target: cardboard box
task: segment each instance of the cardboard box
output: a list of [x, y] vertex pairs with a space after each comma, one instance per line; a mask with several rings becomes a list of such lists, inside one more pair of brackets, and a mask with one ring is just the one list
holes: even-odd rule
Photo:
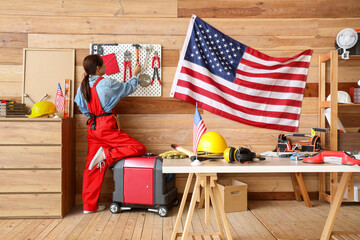
[[223, 202], [224, 206], [225, 212], [230, 212], [247, 211], [247, 184], [241, 182], [233, 179], [226, 179], [222, 180], [218, 180], [218, 186], [221, 198]]

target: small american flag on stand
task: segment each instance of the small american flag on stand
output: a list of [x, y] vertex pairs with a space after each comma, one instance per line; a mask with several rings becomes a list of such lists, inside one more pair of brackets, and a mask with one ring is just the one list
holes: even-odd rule
[[222, 33], [194, 15], [191, 19], [171, 91], [170, 96], [187, 101], [193, 104], [197, 103], [203, 109], [226, 118], [246, 124], [258, 127], [294, 132], [298, 131], [299, 120], [309, 64], [311, 59], [312, 50], [307, 50], [290, 58], [277, 58], [271, 57], [241, 43]]
[[61, 87], [60, 83], [58, 83], [58, 87], [55, 100], [55, 105], [58, 111], [59, 110], [63, 110], [64, 106], [64, 98]]
[[196, 107], [196, 108], [194, 116], [194, 120], [193, 135], [193, 151], [197, 156], [197, 148], [200, 140], [202, 136], [206, 131], [207, 130], [199, 112], [197, 106]]

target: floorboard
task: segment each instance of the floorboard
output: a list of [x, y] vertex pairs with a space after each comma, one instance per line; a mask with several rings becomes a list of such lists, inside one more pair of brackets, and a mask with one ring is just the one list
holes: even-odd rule
[[[76, 206], [62, 219], [0, 219], [0, 239], [24, 239], [29, 240], [56, 239], [83, 240], [102, 239], [151, 240], [166, 240], [170, 239], [178, 211], [179, 205], [170, 209], [167, 217], [163, 218], [156, 213], [140, 209], [127, 210], [117, 214], [113, 214], [108, 210], [90, 214], [83, 214], [81, 206]], [[248, 206], [249, 210], [242, 212], [226, 213], [234, 240], [259, 240], [292, 239], [297, 240], [312, 239], [319, 239], [329, 211], [329, 204], [324, 202], [312, 201], [313, 207], [308, 209], [303, 202], [291, 201], [249, 201]], [[359, 203], [344, 203], [341, 208], [334, 227], [335, 233], [331, 239], [360, 239], [359, 227], [360, 217]], [[218, 227], [213, 209], [210, 212], [210, 225], [205, 224], [204, 210], [196, 207], [189, 233], [218, 232]], [[215, 239], [221, 239], [217, 236], [207, 237], [194, 236], [187, 238], [192, 240]], [[179, 232], [183, 229], [186, 219], [183, 215], [179, 228]], [[188, 202], [183, 211], [187, 214]]]

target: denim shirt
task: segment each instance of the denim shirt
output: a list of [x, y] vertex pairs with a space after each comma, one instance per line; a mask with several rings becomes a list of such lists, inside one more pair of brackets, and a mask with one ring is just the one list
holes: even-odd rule
[[[137, 89], [139, 81], [137, 77], [133, 76], [128, 82], [121, 82], [108, 78], [104, 78], [97, 84], [96, 89], [99, 99], [102, 108], [104, 112], [111, 113], [113, 109], [120, 100], [125, 97], [133, 93]], [[77, 105], [81, 111], [84, 115], [89, 116], [89, 112], [87, 102], [82, 95], [79, 87], [76, 95], [74, 100]], [[89, 80], [90, 87], [92, 87], [96, 81], [100, 76], [91, 76]]]

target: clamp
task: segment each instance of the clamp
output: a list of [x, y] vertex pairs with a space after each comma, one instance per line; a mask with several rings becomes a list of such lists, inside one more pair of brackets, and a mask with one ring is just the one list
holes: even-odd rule
[[130, 79], [132, 77], [131, 66], [131, 52], [127, 50], [124, 53], [124, 74], [123, 81], [126, 82], [126, 71], [128, 65], [130, 75]]
[[[159, 76], [159, 72], [158, 70], [160, 67], [160, 62], [158, 54], [157, 50], [156, 52], [155, 50], [154, 55], [152, 59], [153, 76], [152, 78], [151, 85], [153, 85], [153, 81], [155, 80], [155, 74], [156, 74], [158, 82], [159, 82], [159, 85], [161, 85], [161, 81]], [[154, 66], [154, 61], [156, 60], [158, 64], [158, 67]]]

